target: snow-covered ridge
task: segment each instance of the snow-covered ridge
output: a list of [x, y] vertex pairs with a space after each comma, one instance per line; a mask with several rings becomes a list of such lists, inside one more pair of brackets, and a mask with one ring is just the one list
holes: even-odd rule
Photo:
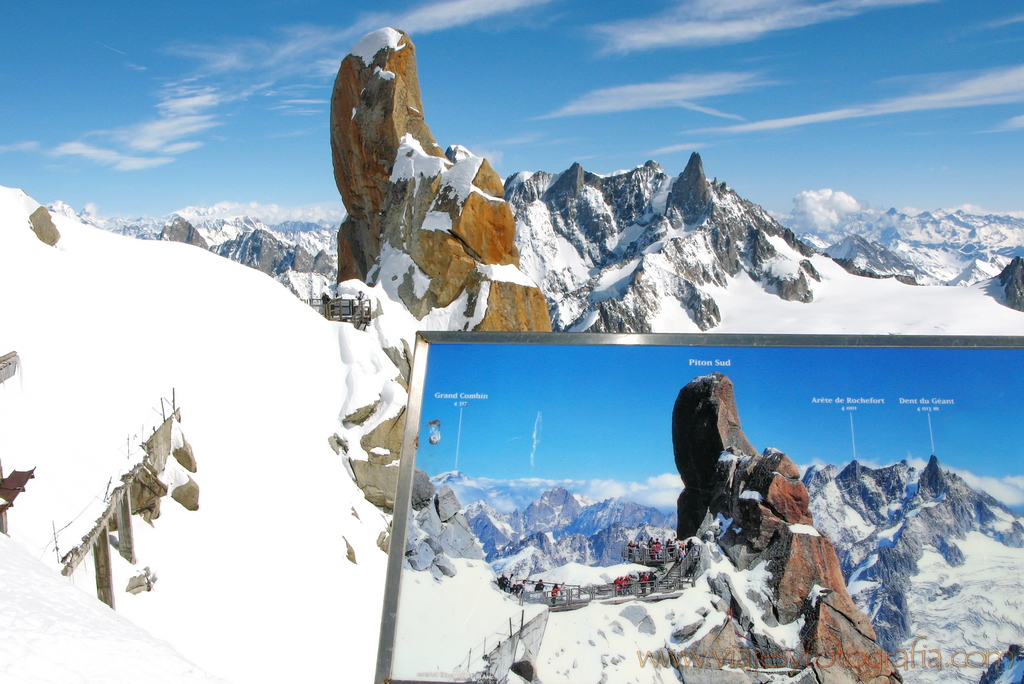
[[[386, 557], [377, 544], [386, 537], [389, 522], [352, 481], [344, 455], [331, 450], [344, 444], [351, 459], [367, 460], [361, 438], [406, 403], [394, 352], [412, 341], [417, 321], [378, 289], [362, 287], [378, 314], [366, 331], [328, 321], [265, 276], [189, 244], [125, 239], [56, 210], [51, 215], [61, 237], [54, 248], [38, 240], [28, 223], [39, 204], [18, 190], [0, 188], [0, 251], [6, 258], [0, 281], [5, 297], [0, 349], [19, 352], [20, 371], [0, 386], [0, 445], [5, 471], [36, 469], [36, 476], [7, 515], [12, 539], [42, 564], [32, 569], [5, 548], [1, 565], [7, 615], [32, 614], [0, 624], [0, 678], [54, 684], [76, 681], [193, 682], [209, 674], [237, 682], [329, 681], [337, 677], [338, 645], [343, 643], [347, 674], [357, 681], [371, 679], [377, 632], [354, 620], [324, 620], [324, 612], [379, 615]], [[91, 508], [139, 456], [139, 444], [159, 420], [160, 400], [173, 392], [199, 466], [200, 508], [191, 512], [169, 502], [152, 525], [135, 524], [138, 566], [114, 565], [117, 615], [97, 600], [94, 578], [75, 584], [59, 575], [59, 557], [76, 545], [96, 514]], [[127, 572], [139, 572], [144, 564], [160, 578], [151, 592], [126, 593]], [[359, 425], [341, 423], [344, 417], [365, 406], [377, 408]], [[281, 578], [294, 578], [285, 597], [280, 596]], [[53, 302], [71, 302], [56, 315]]]

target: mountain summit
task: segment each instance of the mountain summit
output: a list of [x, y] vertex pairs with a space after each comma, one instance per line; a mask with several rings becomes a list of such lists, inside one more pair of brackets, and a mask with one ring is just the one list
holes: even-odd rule
[[587, 172], [577, 163], [561, 174], [518, 173], [505, 181], [505, 197], [512, 206], [518, 225], [517, 241], [524, 270], [540, 284], [550, 302], [554, 329], [577, 331], [649, 332], [668, 327], [680, 330], [694, 325], [702, 331], [716, 327], [723, 319], [716, 297], [740, 274], [746, 274], [765, 291], [787, 301], [807, 303], [814, 299], [813, 284], [821, 279], [808, 257], [818, 254], [759, 207], [741, 198], [723, 183], [706, 178], [700, 156], [694, 152], [682, 174], [673, 179], [653, 160], [629, 171], [603, 176]]

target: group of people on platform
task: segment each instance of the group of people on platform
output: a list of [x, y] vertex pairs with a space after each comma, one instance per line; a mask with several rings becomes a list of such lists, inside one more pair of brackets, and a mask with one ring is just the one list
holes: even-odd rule
[[693, 538], [687, 539], [685, 543], [670, 537], [663, 542], [657, 538], [642, 539], [630, 541], [626, 548], [624, 556], [625, 560], [642, 564], [671, 562], [682, 559], [688, 553], [695, 543]]
[[653, 562], [668, 562], [678, 559], [679, 543], [671, 537], [663, 543], [659, 538], [642, 539], [630, 541], [627, 547], [626, 560], [630, 562], [648, 563]]
[[497, 578], [497, 584], [500, 590], [513, 595], [517, 597], [521, 596], [525, 588], [521, 582], [516, 582], [502, 574]]
[[655, 589], [658, 578], [654, 572], [642, 572], [635, 575], [626, 575], [618, 577], [614, 580], [615, 592], [616, 596], [628, 595], [631, 594], [639, 596], [647, 594]]
[[[624, 550], [623, 556], [627, 561], [641, 564], [668, 563], [684, 559], [696, 546], [696, 538], [692, 537], [682, 541], [670, 537], [663, 540], [654, 537], [630, 541]], [[650, 593], [656, 589], [659, 579], [655, 572], [651, 570], [617, 577], [613, 582], [615, 596], [632, 595], [640, 596]], [[533, 581], [526, 579], [519, 581], [501, 574], [496, 581], [499, 590], [522, 599], [524, 592], [529, 591], [524, 583]], [[533, 594], [545, 594], [550, 597], [551, 606], [555, 605], [559, 598], [567, 589], [558, 583], [549, 586], [542, 580], [537, 580], [532, 587]]]

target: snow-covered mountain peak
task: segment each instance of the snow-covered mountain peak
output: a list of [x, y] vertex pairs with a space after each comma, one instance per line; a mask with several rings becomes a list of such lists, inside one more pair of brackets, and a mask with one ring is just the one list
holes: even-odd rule
[[[853, 599], [870, 615], [882, 645], [892, 652], [916, 634], [925, 634], [931, 647], [946, 653], [970, 646], [980, 648], [986, 638], [991, 647], [1004, 646], [1015, 638], [1013, 630], [1014, 609], [995, 602], [978, 600], [978, 594], [1019, 595], [1024, 589], [1024, 581], [1019, 572], [1007, 574], [998, 567], [1014, 558], [1024, 559], [1024, 518], [983, 493], [973, 490], [962, 478], [944, 469], [934, 455], [920, 471], [904, 461], [876, 469], [853, 462], [841, 470], [833, 466], [808, 469], [805, 478], [817, 527], [833, 539]], [[938, 671], [921, 670], [914, 673], [914, 681], [943, 681]], [[957, 625], [969, 621], [977, 627], [977, 634], [965, 634]], [[956, 681], [970, 681], [960, 672]]]

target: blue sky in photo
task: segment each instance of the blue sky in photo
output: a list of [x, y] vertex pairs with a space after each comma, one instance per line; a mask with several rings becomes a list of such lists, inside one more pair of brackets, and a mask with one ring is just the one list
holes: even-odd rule
[[[937, 455], [942, 465], [993, 479], [1024, 475], [1024, 398], [1015, 379], [1024, 375], [1024, 350], [953, 349], [799, 348], [432, 344], [429, 352], [417, 465], [433, 475], [454, 469], [457, 446], [460, 470], [472, 476], [498, 479], [608, 479], [637, 482], [675, 470], [671, 438], [671, 414], [679, 390], [695, 377], [719, 370], [733, 380], [742, 427], [755, 448], [776, 447], [800, 464], [817, 462], [843, 464], [853, 459], [854, 438], [858, 460], [879, 465]], [[428, 444], [426, 423], [441, 420], [441, 442]], [[856, 404], [856, 411], [843, 411], [849, 398], [884, 399], [884, 404]], [[487, 399], [436, 398], [435, 394], [487, 394]], [[691, 361], [729, 361], [729, 366], [695, 366]], [[934, 412], [917, 410], [926, 404], [899, 403], [903, 400], [926, 400]], [[815, 403], [814, 398], [843, 399], [843, 403]]]
[[1024, 211], [1020, 160], [1024, 152], [1024, 6], [1011, 0], [661, 0], [645, 3], [597, 3], [574, 0], [437, 0], [378, 3], [308, 0], [204, 2], [60, 0], [46, 3], [8, 2], [0, 6], [0, 185], [20, 187], [41, 202], [63, 201], [105, 215], [160, 215], [187, 206], [223, 203], [315, 209], [338, 218], [341, 205], [333, 180], [328, 135], [328, 103], [338, 63], [364, 33], [388, 25], [408, 31], [416, 43], [426, 119], [442, 147], [457, 142], [489, 158], [503, 176], [522, 170], [562, 171], [576, 160], [593, 172], [608, 173], [657, 159], [670, 174], [680, 173], [693, 149], [702, 153], [706, 171], [770, 210], [787, 213], [799, 192], [832, 187], [874, 207], [933, 209], [971, 204], [995, 212]]

